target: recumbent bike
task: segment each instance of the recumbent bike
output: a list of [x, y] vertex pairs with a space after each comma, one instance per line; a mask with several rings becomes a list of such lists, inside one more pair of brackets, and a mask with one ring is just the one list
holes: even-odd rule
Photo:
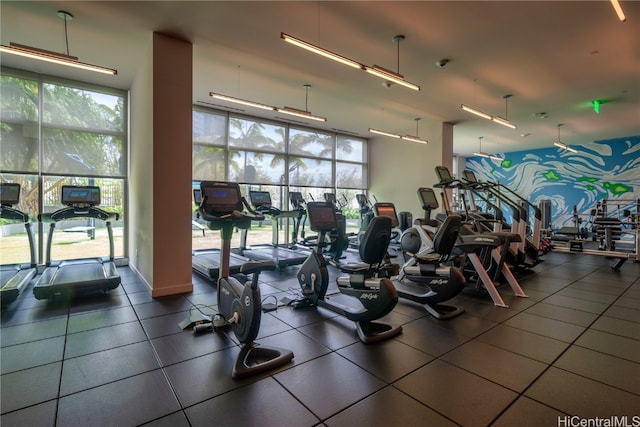
[[307, 211], [311, 229], [318, 233], [318, 245], [301, 266], [297, 275], [303, 297], [292, 304], [295, 308], [313, 306], [326, 308], [355, 322], [358, 335], [361, 341], [366, 344], [378, 342], [398, 335], [402, 330], [402, 326], [395, 326], [377, 320], [391, 312], [397, 303], [398, 295], [390, 279], [385, 277], [376, 277], [375, 272], [385, 257], [391, 233], [391, 222], [389, 218], [383, 217], [375, 218], [370, 224], [359, 247], [359, 254], [365, 266], [348, 270], [349, 276], [337, 278], [338, 289], [342, 295], [350, 296], [344, 304], [326, 297], [329, 284], [329, 276], [326, 259], [322, 256], [326, 235], [339, 226], [334, 205], [328, 202], [308, 202]]

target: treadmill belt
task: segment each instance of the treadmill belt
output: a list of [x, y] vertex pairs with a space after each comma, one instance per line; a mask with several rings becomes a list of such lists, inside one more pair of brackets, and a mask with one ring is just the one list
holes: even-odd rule
[[48, 267], [43, 273], [33, 289], [34, 295], [37, 299], [48, 299], [63, 294], [75, 294], [111, 290], [116, 288], [121, 284], [121, 279], [113, 262], [103, 262], [96, 260], [90, 260], [85, 262], [69, 261], [62, 261], [58, 267]]
[[[214, 249], [210, 250], [194, 251], [192, 258], [192, 269], [211, 280], [215, 280], [219, 277], [220, 261], [220, 250]], [[242, 265], [250, 260], [235, 253], [230, 253], [230, 275], [238, 274]]]

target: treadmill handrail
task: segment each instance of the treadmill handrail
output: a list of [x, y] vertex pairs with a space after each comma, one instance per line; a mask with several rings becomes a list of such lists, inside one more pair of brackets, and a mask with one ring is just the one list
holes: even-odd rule
[[202, 205], [197, 209], [202, 219], [209, 222], [223, 221], [227, 221], [231, 219], [240, 220], [262, 221], [265, 220], [265, 216], [251, 208], [244, 197], [241, 198], [243, 205], [251, 215], [250, 215], [243, 211], [235, 210], [230, 213], [225, 213], [217, 216], [215, 212], [208, 212], [204, 209], [206, 205]]
[[82, 208], [74, 207], [66, 207], [51, 213], [45, 213], [37, 215], [40, 222], [56, 222], [73, 218], [93, 218], [105, 221], [114, 220], [119, 220], [119, 213], [108, 212], [94, 206]]
[[29, 217], [28, 214], [11, 207], [4, 205], [0, 207], [0, 218], [17, 221], [25, 223], [29, 221]]

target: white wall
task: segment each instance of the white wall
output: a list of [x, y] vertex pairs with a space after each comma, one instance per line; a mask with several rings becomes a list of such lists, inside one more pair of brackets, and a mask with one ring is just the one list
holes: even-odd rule
[[153, 206], [153, 183], [151, 178], [153, 174], [153, 92], [152, 33], [148, 34], [147, 58], [140, 58], [140, 66], [132, 84], [130, 95], [130, 109], [131, 113], [130, 124], [129, 153], [129, 207], [128, 218], [129, 254], [131, 267], [135, 269], [150, 287], [153, 282], [153, 215], [151, 211]]
[[429, 144], [426, 145], [384, 137], [370, 138], [370, 157], [369, 161], [370, 191], [380, 202], [391, 202], [395, 204], [397, 212], [408, 211], [412, 213], [414, 219], [423, 217], [424, 213], [418, 200], [417, 191], [419, 187], [432, 187], [436, 182], [435, 167], [442, 164], [442, 137], [429, 138]]

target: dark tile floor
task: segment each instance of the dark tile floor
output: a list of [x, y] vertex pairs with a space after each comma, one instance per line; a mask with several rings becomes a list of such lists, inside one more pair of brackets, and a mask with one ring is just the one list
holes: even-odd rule
[[[466, 314], [448, 321], [439, 321], [425, 314], [420, 306], [401, 301], [387, 319], [403, 325], [403, 334], [380, 344], [364, 345], [358, 340], [353, 323], [319, 307], [295, 310], [287, 306], [263, 315], [258, 342], [293, 349], [294, 362], [267, 374], [237, 381], [229, 375], [238, 351], [234, 336], [218, 332], [195, 336], [177, 326], [192, 307], [215, 306], [215, 286], [195, 275], [193, 294], [154, 299], [129, 267], [120, 269], [124, 284], [109, 295], [57, 304], [34, 300], [29, 289], [1, 314], [1, 425], [6, 426], [166, 425], [171, 426], [355, 426], [452, 426], [557, 426], [566, 416], [591, 417], [640, 416], [640, 264], [627, 262], [619, 272], [611, 272], [604, 257], [551, 253], [535, 269], [536, 273], [520, 280], [529, 298], [514, 298], [506, 285], [499, 288], [510, 308], [495, 308], [488, 297], [466, 291], [455, 299], [466, 308]], [[266, 272], [260, 277], [263, 296], [283, 297], [297, 287], [295, 267], [281, 272]]]

